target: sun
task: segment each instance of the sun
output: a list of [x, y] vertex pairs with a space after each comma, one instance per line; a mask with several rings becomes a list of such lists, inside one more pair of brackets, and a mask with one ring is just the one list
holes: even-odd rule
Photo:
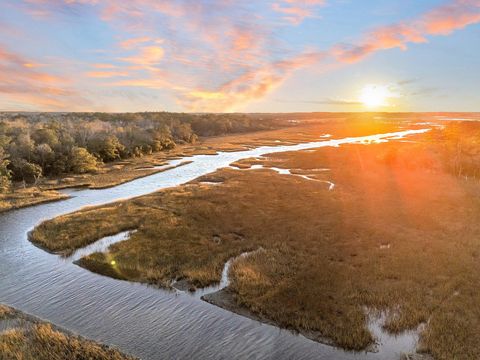
[[360, 100], [366, 107], [371, 108], [386, 106], [388, 105], [387, 100], [392, 96], [387, 86], [370, 84], [369, 85], [365, 85], [361, 92]]

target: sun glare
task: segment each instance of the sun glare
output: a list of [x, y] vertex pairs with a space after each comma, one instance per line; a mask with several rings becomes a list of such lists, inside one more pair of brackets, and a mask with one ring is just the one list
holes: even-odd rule
[[387, 106], [387, 99], [392, 96], [387, 86], [370, 84], [365, 86], [362, 90], [360, 97], [360, 101], [367, 107], [372, 108], [378, 107]]

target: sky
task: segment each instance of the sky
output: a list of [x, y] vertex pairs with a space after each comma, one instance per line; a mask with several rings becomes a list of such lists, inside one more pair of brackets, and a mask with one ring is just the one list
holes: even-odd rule
[[118, 112], [153, 111], [213, 112], [373, 111], [480, 111], [480, 0], [260, 0], [256, 1], [226, 0], [0, 0], [0, 111], [95, 111]]

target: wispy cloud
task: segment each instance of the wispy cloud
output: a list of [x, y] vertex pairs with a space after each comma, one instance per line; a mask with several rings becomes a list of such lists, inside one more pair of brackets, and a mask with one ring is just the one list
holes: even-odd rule
[[315, 13], [316, 7], [326, 5], [324, 0], [284, 0], [280, 2], [274, 2], [272, 5], [272, 9], [277, 12], [283, 14], [283, 19], [295, 25], [299, 24], [309, 17], [316, 17]]
[[104, 78], [121, 77], [125, 77], [129, 75], [128, 72], [116, 71], [90, 71], [86, 73], [86, 76], [93, 78]]
[[95, 63], [91, 65], [93, 66], [92, 67], [96, 69], [114, 69], [118, 68], [118, 66], [113, 64], [107, 63]]
[[284, 102], [299, 103], [313, 104], [324, 105], [328, 105], [349, 106], [357, 106], [362, 105], [362, 102], [356, 100], [334, 99], [326, 98], [328, 99], [318, 100], [276, 100], [279, 102], [286, 103]]
[[71, 84], [67, 78], [47, 72], [46, 70], [38, 70], [41, 66], [31, 59], [10, 51], [4, 46], [0, 46], [0, 94], [11, 101], [24, 102], [32, 106], [37, 106], [40, 108], [62, 108], [66, 105], [85, 103], [84, 99], [80, 98], [76, 92], [70, 88]]
[[422, 43], [428, 42], [427, 36], [448, 35], [457, 30], [462, 29], [466, 26], [480, 22], [480, 0], [456, 0], [441, 6], [437, 7], [416, 19], [377, 28], [367, 33], [359, 43], [349, 44], [341, 44], [337, 45], [332, 48], [332, 53], [340, 62], [353, 63], [359, 61], [372, 54], [378, 51], [396, 48], [406, 50], [409, 44]]
[[262, 98], [277, 87], [283, 83], [285, 79], [289, 76], [297, 69], [319, 62], [325, 56], [321, 53], [306, 53], [284, 60], [276, 61], [259, 68], [252, 70], [224, 83], [217, 90], [208, 90], [203, 88], [199, 88], [188, 92], [180, 96], [180, 103], [188, 109], [196, 111], [202, 110], [215, 111], [233, 110], [239, 105], [253, 100], [257, 100]]
[[160, 63], [164, 56], [165, 52], [162, 47], [158, 46], [150, 45], [152, 46], [145, 46], [141, 48], [137, 54], [131, 56], [125, 57], [120, 58], [119, 60], [141, 67], [148, 67], [156, 65]]
[[[298, 69], [313, 67], [326, 71], [330, 68], [353, 65], [380, 51], [396, 48], [406, 50], [413, 44], [427, 43], [432, 36], [446, 36], [467, 26], [480, 22], [480, 0], [452, 0], [415, 18], [369, 29], [358, 37], [344, 41], [339, 40], [326, 49], [320, 49], [320, 33], [317, 43], [303, 42], [293, 44], [281, 36], [293, 30], [297, 37], [315, 21], [327, 4], [326, 0], [273, 0], [259, 3], [224, 0], [209, 1], [187, 0], [160, 1], [156, 0], [24, 0], [11, 3], [28, 16], [33, 16], [46, 26], [59, 18], [83, 20], [83, 13], [95, 19], [103, 33], [98, 38], [105, 42], [110, 37], [111, 45], [88, 50], [88, 60], [81, 58], [82, 52], [76, 49], [70, 59], [78, 72], [66, 71], [63, 67], [53, 69], [46, 58], [33, 59], [21, 56], [4, 48], [0, 54], [0, 92], [11, 97], [27, 96], [36, 97], [47, 107], [68, 109], [79, 92], [88, 88], [87, 80], [104, 89], [142, 88], [158, 92], [163, 91], [176, 100], [182, 109], [200, 111], [215, 111], [236, 110], [249, 103], [266, 97], [279, 87]], [[354, 101], [327, 98], [314, 103], [336, 105], [357, 105]]]
[[141, 37], [137, 37], [128, 39], [120, 42], [119, 45], [122, 48], [128, 50], [134, 48], [140, 44], [141, 44], [152, 41], [152, 38], [147, 36], [143, 36]]
[[311, 53], [306, 56], [298, 56], [289, 60], [272, 62], [256, 70], [245, 73], [213, 90], [197, 89], [192, 92], [181, 97], [183, 105], [191, 109], [229, 110], [234, 109], [240, 104], [263, 97], [283, 83], [288, 76], [297, 69], [317, 63], [323, 64], [323, 60], [329, 61], [333, 58], [338, 63], [355, 63], [362, 60], [376, 52], [396, 48], [406, 50], [409, 43], [424, 43], [428, 42], [427, 36], [446, 35], [464, 27], [480, 21], [480, 0], [456, 0], [434, 9], [416, 19], [377, 28], [367, 32], [359, 43], [347, 45], [340, 43], [331, 47], [328, 51]]

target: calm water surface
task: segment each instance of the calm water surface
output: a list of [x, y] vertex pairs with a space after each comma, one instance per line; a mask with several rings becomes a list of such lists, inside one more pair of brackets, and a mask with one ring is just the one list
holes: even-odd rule
[[[415, 336], [411, 334], [382, 340], [385, 344], [378, 353], [350, 353], [317, 343], [287, 331], [239, 316], [204, 302], [193, 296], [171, 292], [139, 284], [115, 280], [92, 273], [73, 264], [71, 259], [65, 259], [48, 253], [32, 245], [27, 239], [27, 232], [42, 221], [77, 210], [85, 206], [102, 204], [125, 198], [146, 194], [159, 189], [180, 185], [243, 158], [259, 156], [267, 153], [299, 150], [357, 142], [381, 141], [390, 137], [412, 135], [426, 130], [414, 130], [388, 134], [324, 141], [288, 146], [262, 147], [246, 151], [213, 155], [199, 155], [189, 158], [192, 163], [109, 189], [99, 190], [64, 190], [73, 197], [63, 201], [35, 206], [6, 213], [0, 216], [0, 303], [4, 303], [68, 329], [88, 338], [116, 346], [126, 352], [144, 359], [309, 359], [392, 359], [398, 351], [411, 351], [415, 345]], [[177, 164], [183, 160], [174, 160], [171, 164]]]

